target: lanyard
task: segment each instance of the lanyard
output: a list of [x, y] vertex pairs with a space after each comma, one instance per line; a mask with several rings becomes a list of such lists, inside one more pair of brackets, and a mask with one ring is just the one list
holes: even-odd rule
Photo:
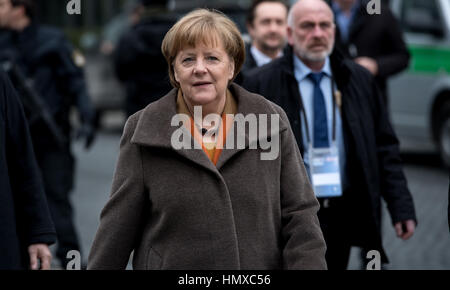
[[[341, 93], [335, 90], [335, 84], [334, 79], [331, 75], [331, 93], [333, 105], [332, 120], [332, 141], [334, 142], [336, 139], [336, 95]], [[301, 108], [300, 109], [300, 113], [303, 117], [306, 129], [307, 142], [311, 145], [311, 139], [309, 133], [309, 128], [307, 115], [305, 110], [302, 96], [301, 91], [299, 86], [297, 86], [297, 87], [299, 91]]]

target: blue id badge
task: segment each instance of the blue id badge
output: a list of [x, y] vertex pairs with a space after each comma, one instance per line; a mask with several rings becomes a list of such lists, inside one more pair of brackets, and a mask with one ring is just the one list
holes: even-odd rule
[[316, 197], [321, 198], [339, 197], [342, 196], [341, 175], [340, 171], [339, 156], [337, 148], [334, 143], [333, 146], [329, 148], [314, 148], [310, 147], [310, 152], [309, 156], [310, 160], [310, 166], [311, 180]]

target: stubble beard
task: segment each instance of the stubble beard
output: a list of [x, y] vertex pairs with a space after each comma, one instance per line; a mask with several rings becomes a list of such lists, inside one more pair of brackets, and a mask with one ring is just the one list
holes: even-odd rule
[[278, 45], [268, 45], [264, 38], [261, 42], [260, 40], [259, 44], [260, 46], [264, 53], [265, 52], [270, 52], [271, 54], [276, 53], [283, 49], [285, 47], [286, 43], [286, 41], [281, 38], [283, 37], [280, 37], [280, 40]]
[[295, 48], [295, 50], [297, 54], [300, 58], [310, 62], [320, 62], [325, 61], [326, 58], [330, 56], [333, 50], [334, 45], [334, 41], [328, 46], [327, 50], [320, 52], [313, 52], [307, 49], [299, 48]]

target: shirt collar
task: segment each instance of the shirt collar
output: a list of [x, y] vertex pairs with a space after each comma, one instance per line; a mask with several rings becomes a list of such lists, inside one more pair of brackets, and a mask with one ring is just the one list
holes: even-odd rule
[[[269, 57], [260, 51], [254, 46], [252, 45], [250, 48], [250, 50], [253, 56], [258, 67], [266, 64], [272, 61], [272, 58]], [[281, 57], [283, 54], [282, 50], [281, 50], [278, 55], [277, 57]]]
[[[299, 82], [306, 78], [311, 72], [312, 74], [312, 70], [308, 67], [294, 54], [294, 67], [295, 75], [297, 79]], [[325, 63], [321, 71], [321, 72], [325, 73], [326, 76], [331, 77], [332, 75], [330, 61], [329, 57], [325, 58]]]

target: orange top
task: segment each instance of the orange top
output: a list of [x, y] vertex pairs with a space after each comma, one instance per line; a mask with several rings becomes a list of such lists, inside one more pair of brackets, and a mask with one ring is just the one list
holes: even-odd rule
[[219, 128], [218, 133], [220, 133], [216, 137], [216, 142], [204, 142], [202, 134], [198, 131], [195, 127], [194, 121], [182, 95], [181, 90], [178, 91], [177, 106], [177, 113], [181, 113], [190, 116], [190, 128], [187, 129], [190, 130], [191, 134], [198, 143], [201, 144], [203, 150], [208, 157], [214, 165], [217, 165], [220, 155], [221, 154], [226, 140], [226, 136], [229, 130], [232, 126], [234, 119], [232, 118], [226, 118], [227, 115], [235, 115], [237, 111], [237, 104], [234, 98], [229, 90], [227, 90], [227, 95], [221, 122]]

